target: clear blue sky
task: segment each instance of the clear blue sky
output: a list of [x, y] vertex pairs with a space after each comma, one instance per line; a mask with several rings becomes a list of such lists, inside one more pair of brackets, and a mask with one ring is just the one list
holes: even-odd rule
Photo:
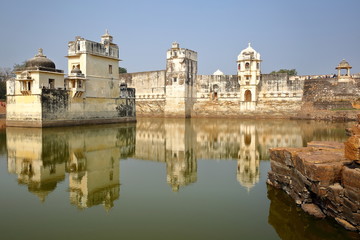
[[360, 73], [360, 0], [303, 0], [299, 1], [283, 0], [186, 0], [176, 1], [166, 0], [92, 1], [72, 0], [46, 1], [13, 0], [1, 2], [0, 27], [1, 32], [0, 45], [0, 67], [12, 67], [14, 63], [19, 63], [34, 56], [40, 47], [44, 49], [44, 53], [56, 63], [57, 68], [67, 71], [67, 61], [64, 57], [67, 53], [67, 43], [79, 35], [90, 40], [98, 41], [107, 28], [120, 48], [121, 65], [131, 72], [158, 70], [165, 69], [166, 59], [166, 51], [174, 40], [179, 42], [181, 47], [198, 51], [198, 74], [211, 74], [219, 68], [226, 74], [236, 74], [236, 55], [251, 42], [254, 49], [260, 53], [263, 60], [261, 72], [266, 73], [283, 68], [296, 68], [299, 74], [326, 74], [335, 72], [335, 66], [344, 58], [353, 66], [352, 73]]

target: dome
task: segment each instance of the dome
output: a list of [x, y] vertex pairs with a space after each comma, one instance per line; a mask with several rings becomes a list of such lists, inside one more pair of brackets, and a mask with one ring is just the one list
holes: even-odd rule
[[339, 65], [335, 68], [338, 69], [345, 69], [352, 68], [348, 62], [344, 59], [338, 64]]
[[224, 73], [218, 69], [218, 70], [213, 73], [213, 75], [224, 75]]
[[28, 68], [36, 67], [39, 68], [43, 68], [54, 69], [55, 71], [55, 63], [49, 59], [47, 57], [43, 55], [43, 51], [40, 47], [38, 54], [33, 58], [26, 61], [25, 67]]
[[250, 43], [248, 43], [248, 47], [241, 51], [239, 55], [238, 54], [238, 58], [239, 62], [240, 60], [244, 60], [253, 59], [260, 60], [260, 54], [258, 53], [252, 48]]

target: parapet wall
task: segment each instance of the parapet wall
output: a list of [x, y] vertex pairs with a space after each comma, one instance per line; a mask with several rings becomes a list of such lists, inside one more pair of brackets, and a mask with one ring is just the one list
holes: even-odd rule
[[135, 97], [136, 101], [136, 115], [140, 117], [164, 117], [165, 99], [166, 95], [165, 94], [165, 70], [160, 71], [154, 71], [134, 73], [124, 74], [119, 74], [120, 82], [126, 83], [128, 87], [134, 88], [136, 89], [136, 93]]
[[262, 74], [261, 76], [262, 78], [259, 85], [259, 100], [264, 101], [301, 101], [303, 95], [303, 91], [304, 81], [302, 80], [289, 80], [287, 73], [282, 73], [278, 74]]
[[235, 92], [239, 92], [240, 88], [240, 86], [238, 80], [237, 75], [198, 75], [197, 78], [196, 85], [198, 97], [205, 93], [215, 92], [222, 93]]
[[86, 124], [112, 123], [134, 121], [136, 120], [135, 101], [135, 89], [127, 88], [121, 94], [125, 97], [111, 98], [71, 98], [69, 90], [53, 89], [41, 89], [41, 95], [21, 96], [8, 96], [7, 121], [8, 126], [46, 127], [55, 126], [77, 125]]
[[305, 80], [304, 85], [304, 93], [303, 102], [313, 102], [315, 107], [317, 106], [321, 109], [325, 108], [330, 109], [334, 109], [346, 103], [349, 107], [352, 102], [357, 101], [360, 95], [360, 79], [354, 79], [353, 78], [354, 82], [338, 82], [337, 78], [326, 78], [322, 79], [311, 79]]
[[338, 79], [333, 77], [310, 79], [306, 79], [304, 83], [304, 93], [302, 101], [302, 106], [296, 117], [302, 119], [318, 119], [335, 121], [356, 120], [359, 113], [359, 109], [360, 83], [360, 78], [353, 78], [351, 82], [338, 82]]
[[[184, 102], [171, 104], [171, 109], [185, 108], [183, 107], [191, 108], [191, 117], [221, 117], [260, 118], [287, 118], [340, 120], [355, 119], [359, 111], [354, 111], [354, 108], [360, 108], [359, 100], [360, 92], [360, 79], [354, 79], [350, 82], [338, 82], [337, 78], [327, 76], [326, 78], [311, 79], [298, 77], [289, 78], [287, 74], [262, 74], [260, 82], [257, 88], [257, 95], [252, 98], [251, 107], [247, 107], [242, 95], [237, 75], [197, 75], [195, 89], [191, 90], [196, 93], [193, 97], [186, 100], [189, 106]], [[167, 102], [171, 98], [165, 99], [171, 92], [167, 92], [165, 84], [166, 76], [166, 72], [164, 71], [156, 71], [127, 74], [120, 74], [120, 78], [122, 82], [126, 82], [128, 86], [136, 88], [136, 94], [137, 116], [144, 117], [154, 116], [159, 117], [169, 116], [172, 114], [167, 114], [166, 106]], [[179, 91], [179, 96], [184, 92]]]

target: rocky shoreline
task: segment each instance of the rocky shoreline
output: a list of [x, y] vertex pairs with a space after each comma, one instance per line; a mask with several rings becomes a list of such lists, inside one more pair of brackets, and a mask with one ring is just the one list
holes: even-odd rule
[[321, 142], [317, 141], [309, 142], [307, 147], [299, 148], [276, 148], [270, 149], [271, 169], [268, 174], [268, 178], [267, 183], [272, 186], [283, 190], [294, 199], [295, 202], [306, 212], [318, 218], [330, 217], [334, 219], [341, 225], [348, 230], [360, 232], [360, 125], [359, 123], [350, 129], [347, 129], [347, 133], [352, 136], [345, 143], [329, 142]]

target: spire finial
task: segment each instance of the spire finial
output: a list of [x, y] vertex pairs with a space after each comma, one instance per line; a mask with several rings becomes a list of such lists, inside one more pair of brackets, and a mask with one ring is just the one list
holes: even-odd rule
[[248, 43], [248, 47], [251, 47], [251, 43], [249, 41]]
[[106, 35], [109, 35], [108, 29], [105, 30]]
[[35, 55], [35, 57], [45, 57], [43, 54], [43, 49], [41, 48], [38, 49], [38, 54]]

